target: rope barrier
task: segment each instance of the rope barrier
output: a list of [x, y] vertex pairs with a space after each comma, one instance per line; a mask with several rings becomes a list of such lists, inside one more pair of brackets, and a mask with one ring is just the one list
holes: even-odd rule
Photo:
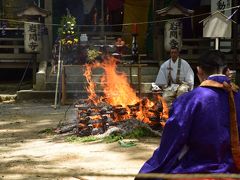
[[186, 179], [203, 178], [231, 178], [235, 179], [236, 178], [240, 178], [240, 175], [238, 174], [163, 174], [154, 173], [150, 174], [138, 174], [136, 177], [140, 179], [143, 178], [155, 178], [172, 179]]
[[35, 171], [28, 172], [26, 171], [22, 171], [16, 170], [18, 171], [8, 170], [3, 170], [5, 171], [0, 171], [0, 174], [27, 174], [32, 175], [36, 174], [47, 175], [51, 175], [57, 177], [57, 176], [70, 177], [68, 176], [77, 177], [89, 176], [94, 177], [136, 177], [140, 179], [162, 178], [163, 179], [184, 179], [203, 178], [227, 178], [238, 179], [240, 178], [240, 174], [222, 174], [224, 173], [216, 174], [171, 174], [159, 173], [139, 174], [121, 174], [101, 173], [90, 172], [86, 173], [76, 173], [75, 171], [61, 172], [51, 172], [53, 171], [48, 172], [39, 170]]
[[[238, 8], [240, 8], [240, 4], [239, 6], [235, 6], [230, 8], [228, 8], [221, 10], [217, 10], [213, 12], [209, 12], [196, 15], [188, 16], [186, 17], [172, 18], [156, 21], [148, 21], [144, 22], [130, 23], [114, 24], [110, 25], [103, 24], [89, 25], [81, 25], [77, 24], [76, 27], [106, 27], [123, 26], [130, 26], [134, 24], [138, 25], [147, 24], [155, 24], [168, 21], [171, 20], [181, 20], [190, 18], [199, 17], [212, 14], [213, 13], [218, 12], [222, 12]], [[0, 18], [0, 21], [6, 21], [18, 23], [26, 23], [24, 22], [33, 23], [37, 23], [35, 22], [21, 20], [9, 19], [4, 18]], [[47, 26], [62, 26], [59, 24], [44, 23], [44, 25]], [[43, 24], [43, 23], [39, 23], [39, 24]]]

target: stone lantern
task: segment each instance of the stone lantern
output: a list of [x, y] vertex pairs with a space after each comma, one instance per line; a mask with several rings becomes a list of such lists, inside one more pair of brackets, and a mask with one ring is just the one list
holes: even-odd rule
[[179, 4], [176, 1], [169, 6], [162, 9], [156, 11], [157, 15], [160, 15], [161, 19], [171, 19], [167, 21], [164, 26], [164, 49], [167, 51], [169, 51], [172, 45], [173, 46], [177, 46], [180, 50], [182, 46], [182, 22], [177, 18], [179, 18], [192, 15], [194, 11], [183, 7]]
[[[32, 55], [32, 60], [33, 80], [33, 87], [36, 83], [37, 55], [39, 53], [45, 49], [46, 50], [48, 46], [48, 42], [47, 44], [43, 42], [43, 38], [42, 33], [45, 29], [45, 33], [46, 33], [46, 29], [44, 26], [40, 26], [43, 21], [42, 18], [45, 18], [51, 14], [50, 11], [48, 11], [39, 7], [33, 2], [33, 3], [28, 6], [28, 7], [17, 14], [17, 16], [22, 18], [25, 22], [24, 23], [24, 48], [26, 53], [31, 53]], [[41, 43], [44, 43], [44, 46], [42, 47]]]

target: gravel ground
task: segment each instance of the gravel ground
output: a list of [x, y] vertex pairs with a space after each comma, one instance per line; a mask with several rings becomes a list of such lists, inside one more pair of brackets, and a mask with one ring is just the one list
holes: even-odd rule
[[[64, 121], [64, 115], [69, 106], [62, 106], [56, 110], [52, 108], [51, 104], [46, 102], [29, 102], [15, 103], [12, 101], [0, 102], [0, 179], [9, 179], [13, 180], [18, 179], [65, 179], [80, 179], [85, 180], [100, 179], [104, 180], [111, 179], [133, 179], [133, 177], [114, 177], [108, 175], [115, 174], [119, 175], [130, 174], [136, 174], [142, 165], [152, 154], [154, 150], [159, 144], [159, 138], [146, 138], [136, 141], [136, 146], [126, 148], [120, 146], [117, 142], [111, 143], [98, 142], [78, 143], [74, 143], [66, 142], [63, 135], [40, 133], [40, 131], [57, 127], [59, 121]], [[75, 117], [74, 109], [70, 108], [67, 112], [66, 118], [70, 119]], [[96, 176], [95, 173], [105, 174], [107, 176]]]

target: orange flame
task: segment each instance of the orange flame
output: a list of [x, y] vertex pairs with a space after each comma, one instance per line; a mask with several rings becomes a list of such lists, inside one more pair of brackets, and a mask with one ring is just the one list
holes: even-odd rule
[[160, 115], [161, 118], [165, 120], [167, 120], [169, 117], [169, 110], [166, 102], [163, 98], [163, 96], [162, 98], [159, 94], [157, 97], [158, 102], [159, 101], [162, 102], [163, 110], [163, 111]]
[[[84, 75], [86, 78], [88, 83], [87, 92], [89, 93], [88, 100], [92, 102], [96, 105], [102, 102], [102, 98], [109, 104], [113, 106], [118, 106], [126, 109], [126, 113], [122, 115], [115, 114], [115, 120], [121, 120], [129, 118], [130, 110], [129, 106], [139, 104], [139, 106], [134, 112], [136, 118], [146, 123], [151, 123], [149, 117], [155, 116], [155, 114], [149, 110], [154, 107], [155, 103], [151, 101], [147, 98], [141, 99], [137, 96], [135, 91], [131, 87], [128, 81], [126, 73], [122, 73], [116, 71], [117, 65], [117, 61], [114, 57], [110, 57], [106, 59], [101, 63], [97, 63], [85, 65], [86, 69]], [[98, 97], [95, 91], [96, 86], [95, 82], [91, 79], [92, 69], [97, 68], [97, 67], [104, 68], [104, 73], [101, 79], [101, 86], [103, 89], [104, 97]], [[163, 107], [163, 112], [158, 115], [161, 119], [168, 119], [168, 108], [166, 103], [161, 96], [157, 96], [157, 101], [161, 102]]]
[[169, 111], [166, 101], [159, 95], [158, 94], [157, 99], [158, 101], [162, 102], [163, 110], [160, 114], [160, 118], [166, 121], [163, 122], [164, 121], [160, 122], [163, 127], [165, 126], [167, 118], [168, 120], [169, 116]]
[[92, 70], [93, 68], [98, 66], [98, 63], [94, 64], [86, 64], [85, 67], [85, 73], [83, 74], [86, 78], [88, 84], [88, 88], [87, 86], [86, 89], [89, 94], [88, 99], [96, 105], [100, 102], [97, 96], [95, 91], [96, 85], [94, 81], [93, 81], [91, 77], [92, 73]]
[[148, 123], [152, 122], [149, 119], [150, 116], [154, 114], [153, 113], [148, 111], [152, 106], [153, 108], [154, 103], [148, 99], [146, 98], [145, 98], [140, 102], [140, 106], [139, 111], [135, 114], [137, 115], [137, 119], [138, 119], [144, 122]]
[[105, 71], [104, 75], [101, 79], [101, 83], [106, 99], [106, 101], [110, 104], [115, 106], [118, 105], [122, 105], [123, 107], [127, 107], [127, 105], [132, 105], [136, 104], [140, 100], [136, 95], [136, 94], [129, 84], [126, 76], [124, 73], [120, 73], [116, 71], [116, 59], [112, 58], [108, 58], [102, 63], [102, 67]]

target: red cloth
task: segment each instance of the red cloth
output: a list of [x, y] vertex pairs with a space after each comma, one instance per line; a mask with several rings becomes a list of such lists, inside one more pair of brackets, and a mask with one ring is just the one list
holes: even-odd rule
[[124, 0], [107, 0], [106, 3], [107, 7], [109, 11], [114, 11], [120, 9], [122, 6], [123, 8]]

